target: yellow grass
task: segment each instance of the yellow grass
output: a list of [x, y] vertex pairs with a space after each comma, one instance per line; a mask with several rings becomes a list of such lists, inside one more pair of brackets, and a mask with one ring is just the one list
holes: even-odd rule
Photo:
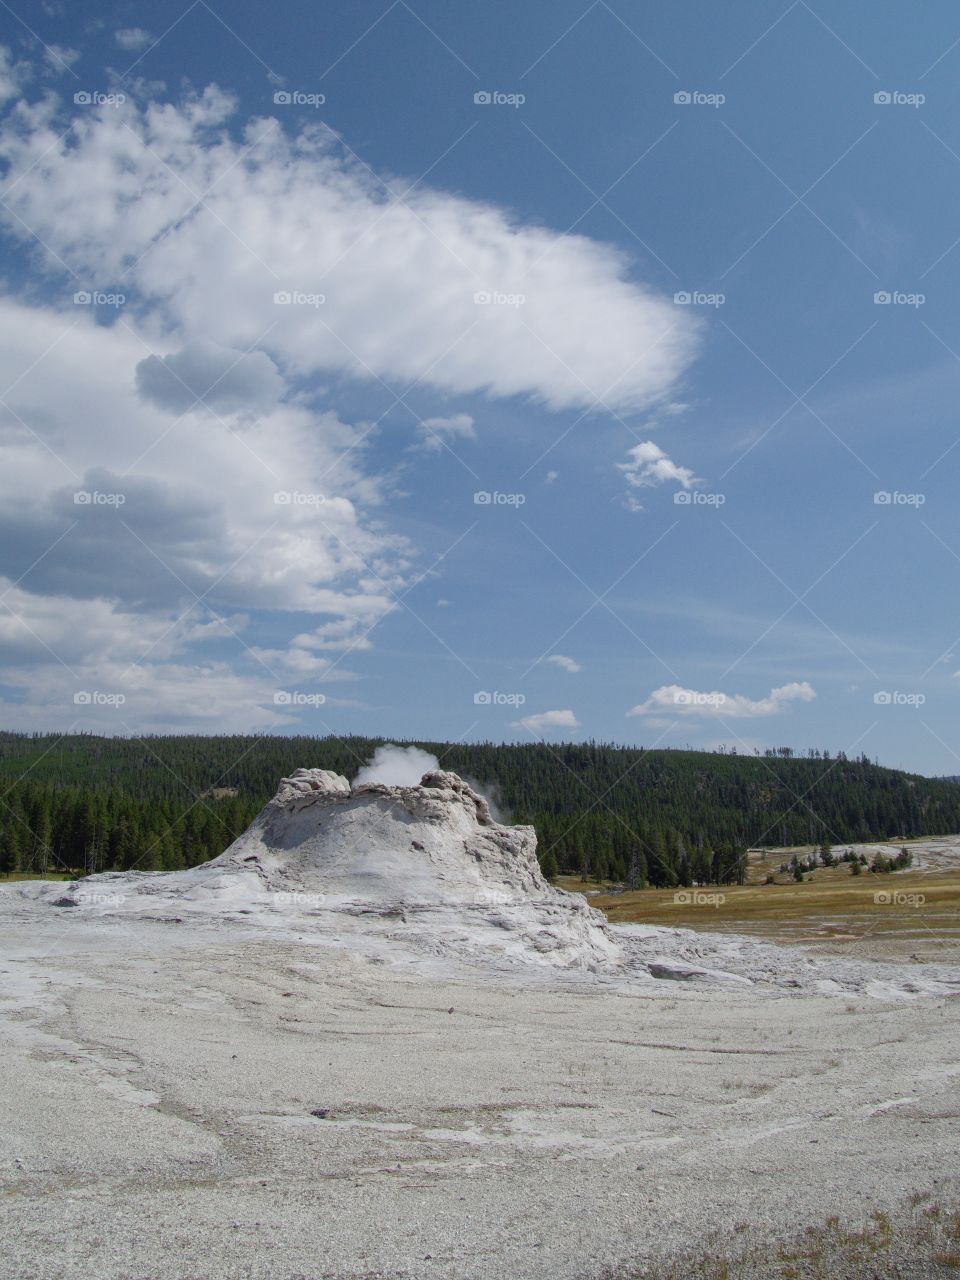
[[32, 873], [14, 873], [0, 875], [0, 886], [9, 883], [35, 881], [67, 881], [77, 879], [79, 873], [49, 872], [43, 875]]
[[[705, 886], [687, 890], [648, 889], [621, 893], [611, 893], [612, 885], [583, 884], [577, 877], [559, 877], [559, 887], [588, 893], [590, 904], [604, 911], [612, 923], [645, 923], [707, 931], [732, 931], [785, 941], [857, 942], [867, 936], [914, 941], [917, 949], [927, 953], [933, 947], [960, 949], [960, 869], [954, 872], [919, 872], [910, 870], [881, 875], [864, 870], [860, 876], [851, 876], [848, 864], [838, 868], [821, 869], [801, 884], [779, 873], [775, 885], [755, 881], [742, 886]], [[783, 858], [780, 852], [770, 863], [778, 867]], [[876, 894], [887, 894], [886, 900], [876, 901]]]

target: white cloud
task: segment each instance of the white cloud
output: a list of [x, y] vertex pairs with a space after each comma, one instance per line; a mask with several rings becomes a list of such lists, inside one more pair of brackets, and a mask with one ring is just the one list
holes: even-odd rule
[[[624, 473], [629, 486], [634, 489], [652, 487], [668, 482], [674, 482], [686, 490], [699, 482], [693, 471], [677, 464], [653, 441], [644, 441], [628, 450], [629, 462], [617, 464], [618, 470]], [[633, 494], [627, 493], [626, 502], [629, 509], [635, 511], [642, 510], [642, 506]]]
[[23, 62], [15, 63], [10, 49], [6, 46], [0, 44], [0, 106], [19, 95], [24, 84], [30, 79], [31, 69], [28, 63]]
[[193, 408], [221, 413], [242, 412], [251, 416], [266, 411], [278, 402], [284, 390], [284, 381], [272, 359], [263, 351], [247, 352], [223, 349], [212, 343], [198, 340], [167, 356], [149, 355], [136, 366], [136, 382], [140, 394], [159, 408], [181, 413]]
[[[53, 95], [13, 105], [0, 126], [0, 160], [6, 163], [4, 227], [63, 292], [45, 305], [0, 297], [0, 385], [9, 388], [0, 407], [0, 587], [34, 566], [0, 609], [0, 648], [8, 660], [4, 720], [14, 728], [71, 723], [77, 687], [125, 691], [126, 721], [137, 729], [218, 725], [226, 730], [291, 723], [292, 711], [272, 705], [277, 676], [320, 683], [353, 677], [340, 663], [347, 651], [363, 651], [410, 578], [412, 549], [375, 517], [389, 484], [373, 472], [367, 430], [312, 406], [320, 373], [420, 383], [443, 392], [524, 395], [557, 408], [604, 402], [622, 412], [667, 399], [696, 346], [696, 320], [629, 277], [630, 263], [607, 245], [522, 224], [501, 209], [419, 185], [414, 192], [374, 177], [321, 125], [288, 137], [276, 120], [258, 120], [231, 134], [234, 101], [218, 89], [183, 102], [81, 107], [68, 130]], [[473, 418], [458, 412], [424, 420], [421, 447], [474, 439]], [[0, 101], [18, 97], [30, 71], [0, 48]], [[80, 289], [122, 292], [128, 300], [115, 315], [72, 299]], [[572, 711], [526, 717], [524, 728], [576, 728]], [[523, 306], [474, 303], [484, 290], [524, 293]], [[115, 34], [121, 48], [143, 48], [149, 33], [131, 27]], [[108, 728], [115, 716], [89, 705], [84, 724]]]
[[546, 661], [571, 674], [576, 673], [582, 670], [581, 664], [569, 657], [563, 655], [555, 654], [548, 657]]
[[154, 40], [154, 36], [148, 31], [139, 27], [117, 29], [114, 34], [114, 38], [118, 46], [126, 51], [137, 52], [145, 48]]
[[86, 729], [111, 733], [182, 730], [190, 726], [223, 732], [266, 730], [296, 725], [297, 717], [273, 702], [278, 682], [254, 662], [196, 661], [177, 659], [176, 655], [197, 639], [195, 623], [174, 613], [142, 615], [102, 600], [76, 600], [62, 595], [38, 596], [0, 577], [0, 659], [3, 663], [2, 684], [13, 693], [0, 701], [4, 726], [11, 729]]
[[[217, 580], [217, 607], [302, 610], [336, 619], [380, 614], [403, 580], [404, 550], [401, 540], [368, 528], [362, 513], [382, 500], [381, 484], [362, 471], [362, 434], [329, 412], [315, 413], [298, 404], [281, 403], [240, 431], [236, 415], [164, 410], [137, 394], [133, 374], [151, 347], [133, 321], [108, 327], [96, 324], [86, 309], [69, 317], [0, 299], [0, 375], [12, 414], [0, 413], [5, 463], [0, 472], [0, 570], [31, 564], [71, 525], [71, 531], [31, 576], [31, 583], [81, 596], [104, 594], [140, 608], [204, 594]], [[83, 492], [121, 493], [122, 505], [76, 505], [73, 495]]]
[[259, 662], [267, 673], [278, 679], [285, 679], [290, 677], [311, 678], [328, 682], [357, 679], [356, 673], [335, 665], [332, 659], [321, 657], [305, 648], [292, 644], [285, 649], [250, 648], [250, 655]]
[[474, 419], [466, 413], [460, 413], [447, 417], [432, 417], [417, 423], [419, 442], [415, 447], [424, 452], [439, 453], [445, 448], [452, 448], [457, 442], [467, 440], [472, 441], [476, 440], [476, 433], [474, 429]]
[[45, 47], [45, 58], [48, 65], [53, 71], [59, 73], [70, 69], [81, 56], [80, 51], [66, 46], [52, 44]]
[[792, 701], [810, 701], [817, 696], [809, 682], [790, 683], [774, 689], [764, 698], [753, 700], [741, 694], [727, 694], [717, 691], [702, 692], [677, 685], [664, 686], [656, 690], [642, 703], [628, 710], [627, 716], [699, 716], [719, 718], [756, 718], [774, 715], [786, 710]]
[[[233, 350], [263, 349], [292, 376], [339, 370], [361, 378], [414, 379], [448, 392], [531, 396], [555, 408], [590, 407], [598, 401], [620, 411], [656, 405], [666, 397], [692, 356], [698, 321], [628, 275], [630, 263], [607, 244], [520, 223], [501, 209], [427, 187], [382, 181], [353, 159], [331, 132], [314, 125], [289, 138], [276, 119], [252, 121], [238, 140], [223, 128], [236, 110], [234, 101], [218, 89], [178, 106], [162, 103], [84, 108], [65, 137], [48, 104], [21, 108], [0, 133], [0, 155], [10, 164], [7, 226], [33, 246], [34, 234], [94, 288], [122, 279], [188, 341], [201, 337]], [[523, 305], [475, 304], [475, 294], [524, 294]], [[78, 217], [76, 190], [85, 191], [83, 218]], [[275, 305], [277, 292], [293, 295], [292, 303]]]
[[[271, 701], [280, 676], [329, 681], [349, 676], [342, 666], [330, 668], [319, 650], [370, 647], [364, 635], [395, 607], [392, 594], [403, 587], [408, 554], [401, 540], [372, 526], [365, 515], [381, 501], [380, 483], [363, 471], [362, 435], [330, 413], [314, 413], [297, 404], [277, 403], [259, 422], [243, 424], [242, 414], [166, 411], [138, 394], [133, 374], [150, 347], [131, 317], [126, 326], [98, 326], [85, 308], [68, 315], [0, 299], [0, 381], [9, 391], [9, 412], [0, 407], [0, 573], [9, 581], [36, 565], [0, 608], [0, 654], [5, 662], [4, 684], [19, 692], [3, 705], [3, 720], [12, 727], [61, 726], [74, 722], [73, 690], [125, 688], [118, 672], [139, 663], [144, 683], [128, 691], [125, 723], [139, 728], [210, 726], [216, 708], [225, 727], [250, 729], [295, 723], [289, 708], [276, 712]], [[249, 610], [273, 614], [269, 649], [249, 635]], [[106, 729], [120, 722], [104, 708], [87, 707], [82, 723]], [[230, 658], [193, 658], [192, 647], [226, 646]], [[296, 617], [286, 649], [283, 616]], [[314, 630], [304, 632], [304, 613], [315, 618]]]
[[511, 727], [522, 728], [533, 734], [541, 734], [546, 731], [565, 728], [574, 729], [579, 728], [580, 724], [572, 710], [554, 710], [529, 715], [511, 723]]

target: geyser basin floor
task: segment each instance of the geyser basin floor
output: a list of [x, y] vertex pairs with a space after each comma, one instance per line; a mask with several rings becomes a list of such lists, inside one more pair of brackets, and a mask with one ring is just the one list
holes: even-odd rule
[[185, 873], [97, 876], [75, 883], [1, 887], [0, 1148], [6, 1230], [0, 1277], [129, 1280], [344, 1280], [348, 1277], [557, 1278], [620, 1275], [639, 1258], [675, 1259], [789, 1236], [835, 1217], [858, 1228], [874, 1208], [892, 1213], [916, 1192], [955, 1202], [959, 967], [858, 964], [725, 934], [611, 926], [579, 897], [554, 890], [539, 874], [533, 829], [493, 823], [482, 799], [451, 774], [429, 773], [416, 788], [358, 787], [323, 771], [298, 771], [222, 857]]
[[351, 951], [293, 941], [234, 925], [86, 919], [68, 927], [46, 912], [6, 929], [2, 1113], [5, 1238], [0, 1276], [290, 1280], [296, 1277], [582, 1277], [631, 1259], [706, 1249], [714, 1227], [727, 1246], [838, 1217], [859, 1227], [872, 1209], [894, 1210], [910, 1193], [929, 1191], [946, 1205], [957, 1198], [958, 1002], [951, 998], [888, 1004], [864, 997], [761, 998], [753, 987], [713, 991], [657, 982], [652, 993], [551, 976], [532, 985], [503, 975], [445, 978], [398, 970]]

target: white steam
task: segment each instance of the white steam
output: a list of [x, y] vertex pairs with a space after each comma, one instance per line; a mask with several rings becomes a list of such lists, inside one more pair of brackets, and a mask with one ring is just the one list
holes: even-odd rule
[[359, 770], [353, 785], [376, 783], [397, 786], [414, 786], [419, 784], [424, 773], [441, 768], [439, 762], [435, 756], [417, 747], [400, 747], [394, 744], [386, 744], [377, 748], [371, 760]]
[[[377, 748], [371, 760], [360, 769], [354, 780], [353, 786], [374, 783], [396, 786], [414, 786], [419, 784], [423, 775], [430, 771], [442, 769], [438, 759], [432, 754], [416, 746], [401, 747], [395, 744], [386, 744]], [[509, 815], [500, 807], [497, 790], [481, 783], [470, 776], [461, 775], [467, 784], [487, 801], [494, 822], [505, 823], [509, 821]]]

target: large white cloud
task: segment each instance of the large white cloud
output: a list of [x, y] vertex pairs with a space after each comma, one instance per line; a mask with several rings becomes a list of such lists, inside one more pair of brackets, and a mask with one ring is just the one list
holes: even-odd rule
[[[313, 125], [291, 138], [270, 118], [235, 126], [233, 100], [216, 88], [185, 102], [79, 108], [69, 128], [53, 93], [23, 97], [31, 72], [0, 47], [0, 102], [13, 99], [0, 128], [0, 160], [7, 168], [0, 223], [44, 272], [21, 298], [0, 296], [0, 651], [6, 664], [6, 724], [72, 724], [77, 688], [124, 692], [124, 727], [262, 728], [292, 722], [297, 711], [272, 705], [278, 683], [324, 684], [352, 677], [343, 658], [365, 647], [408, 583], [414, 551], [377, 517], [391, 484], [372, 470], [371, 428], [313, 408], [318, 379], [337, 372], [453, 393], [523, 394], [551, 406], [627, 410], [667, 403], [696, 343], [695, 321], [629, 277], [629, 264], [608, 246], [522, 224], [503, 210], [428, 188], [377, 179], [327, 131]], [[427, 450], [473, 440], [473, 419], [447, 405], [418, 429]], [[116, 312], [73, 302], [78, 289], [126, 295]], [[527, 718], [531, 729], [577, 727], [572, 711]], [[83, 724], [114, 728], [115, 708], [86, 703]]]
[[[31, 581], [80, 596], [106, 594], [129, 602], [203, 594], [215, 581], [220, 604], [341, 614], [337, 596], [347, 582], [383, 603], [402, 581], [400, 540], [368, 530], [361, 513], [381, 501], [380, 483], [363, 471], [363, 433], [328, 413], [315, 413], [298, 404], [281, 403], [256, 422], [239, 429], [235, 418], [212, 414], [202, 406], [182, 416], [147, 401], [137, 393], [134, 371], [151, 349], [132, 324], [98, 326], [85, 309], [69, 316], [0, 299], [0, 383], [11, 388], [0, 416], [5, 465], [0, 470], [0, 572], [21, 571], [70, 525], [75, 527], [31, 575]], [[77, 504], [76, 495], [97, 491], [107, 499]]]
[[[156, 305], [184, 334], [243, 351], [256, 344], [298, 376], [338, 368], [359, 377], [423, 381], [445, 391], [529, 395], [557, 407], [643, 408], [666, 398], [692, 355], [696, 321], [670, 301], [628, 278], [628, 262], [608, 245], [520, 223], [503, 210], [419, 185], [382, 181], [347, 153], [330, 132], [313, 125], [290, 139], [275, 119], [254, 120], [239, 139], [226, 131], [235, 103], [213, 87], [180, 107], [161, 103], [84, 108], [66, 134], [49, 104], [16, 107], [0, 136], [0, 155], [10, 166], [8, 229], [28, 240], [35, 234], [49, 251], [48, 266], [68, 265], [92, 288], [123, 284]], [[293, 301], [276, 306], [278, 292]]]
[[[294, 677], [327, 683], [346, 671], [312, 650], [363, 647], [365, 634], [395, 606], [394, 593], [403, 587], [408, 554], [402, 541], [372, 527], [366, 515], [382, 501], [380, 482], [364, 470], [363, 435], [331, 413], [313, 413], [297, 403], [278, 403], [254, 423], [201, 408], [179, 415], [138, 394], [134, 373], [151, 348], [133, 324], [99, 327], [85, 307], [70, 315], [0, 299], [0, 385], [9, 389], [0, 416], [0, 648], [5, 684], [18, 694], [4, 709], [4, 723], [13, 726], [80, 724], [119, 729], [122, 719], [106, 705], [75, 709], [70, 699], [77, 688], [125, 692], [124, 726], [213, 726], [220, 711], [223, 725], [251, 729], [294, 723], [290, 708], [274, 710], [271, 695]], [[251, 609], [289, 617], [287, 647], [257, 644], [238, 614]], [[194, 647], [215, 641], [232, 648], [231, 662], [198, 658]], [[314, 629], [300, 637], [305, 616], [315, 619]]]

